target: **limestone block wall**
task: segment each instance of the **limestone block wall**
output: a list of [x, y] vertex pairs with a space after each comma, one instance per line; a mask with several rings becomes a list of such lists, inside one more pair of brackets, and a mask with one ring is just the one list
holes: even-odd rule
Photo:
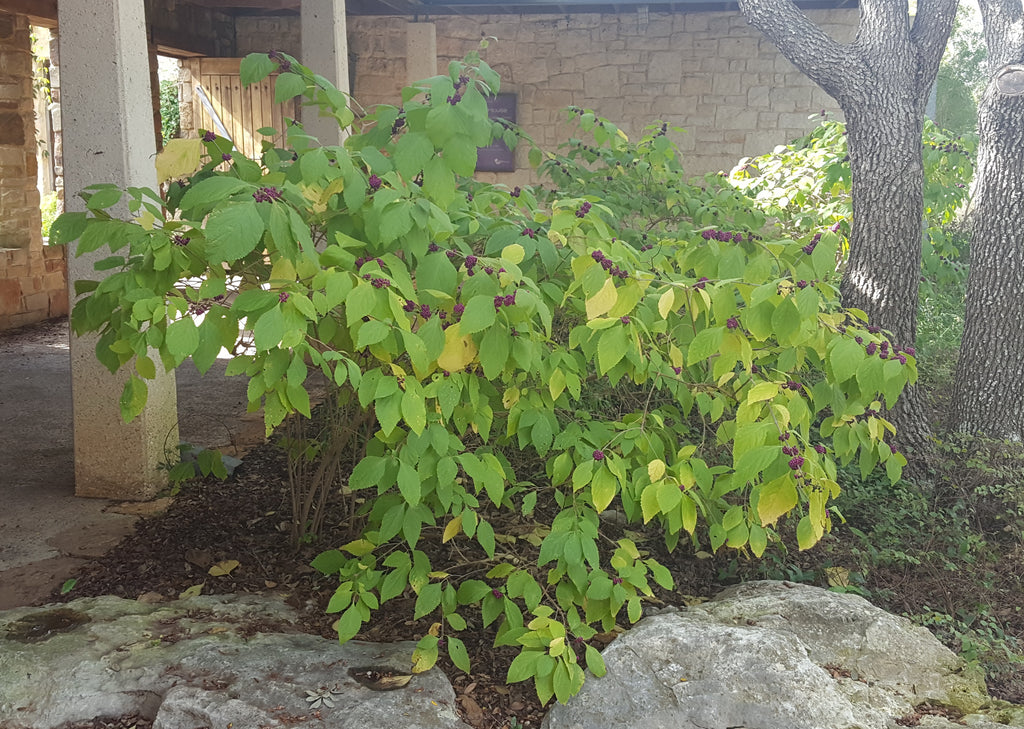
[[69, 306], [66, 271], [65, 246], [41, 246], [37, 247], [0, 251], [0, 331], [27, 325], [47, 319], [67, 315]]
[[[687, 169], [694, 174], [730, 169], [741, 157], [759, 154], [800, 135], [814, 126], [806, 117], [823, 110], [838, 111], [836, 103], [779, 54], [737, 11], [630, 13], [443, 16], [435, 17], [439, 71], [477, 46], [482, 37], [494, 38], [484, 58], [502, 74], [503, 90], [517, 93], [518, 122], [541, 144], [552, 149], [571, 133], [562, 110], [570, 104], [590, 108], [618, 124], [632, 137], [657, 118], [688, 130], [674, 138], [685, 154]], [[406, 19], [392, 16], [353, 16], [348, 19], [349, 45], [355, 61], [354, 98], [365, 106], [398, 102], [406, 76]], [[301, 40], [295, 18], [244, 18], [236, 25], [236, 45], [239, 55], [274, 47], [300, 56]], [[808, 11], [812, 19], [837, 40], [848, 43], [855, 34], [860, 11], [853, 9]], [[519, 164], [521, 171], [497, 176], [508, 181], [522, 178], [527, 165], [524, 157]]]
[[33, 90], [33, 71], [30, 40], [30, 29], [26, 17], [0, 12], [0, 248], [28, 248], [42, 245], [40, 228], [39, 197], [36, 187], [37, 171]]
[[[592, 109], [616, 123], [633, 138], [650, 122], [661, 119], [688, 131], [674, 138], [684, 152], [687, 170], [694, 174], [730, 169], [740, 157], [760, 154], [813, 128], [807, 117], [823, 110], [838, 111], [837, 103], [794, 67], [737, 12], [650, 12], [646, 19], [638, 13], [549, 15], [436, 17], [439, 71], [477, 46], [481, 38], [493, 37], [484, 59], [502, 75], [502, 90], [517, 93], [518, 121], [541, 145], [552, 148], [570, 134], [562, 109], [570, 104]], [[358, 54], [355, 96], [362, 104], [395, 103], [404, 79], [404, 28], [400, 19], [381, 17], [349, 18], [350, 47]], [[853, 39], [859, 18], [858, 9], [809, 11], [824, 30], [842, 43]]]
[[0, 329], [7, 329], [66, 314], [68, 310], [64, 249], [44, 247], [41, 233], [40, 198], [37, 190], [36, 129], [32, 82], [33, 76], [29, 25], [26, 17], [0, 12]]

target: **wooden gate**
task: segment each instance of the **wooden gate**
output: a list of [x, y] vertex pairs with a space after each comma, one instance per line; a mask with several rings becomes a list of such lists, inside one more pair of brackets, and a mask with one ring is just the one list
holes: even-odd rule
[[[196, 89], [199, 85], [208, 97], [210, 104], [234, 142], [236, 148], [252, 159], [259, 159], [262, 152], [261, 143], [266, 138], [256, 133], [258, 129], [271, 126], [279, 133], [274, 139], [276, 146], [282, 146], [284, 139], [285, 120], [298, 118], [296, 98], [279, 105], [274, 103], [273, 75], [258, 83], [243, 87], [239, 77], [240, 58], [199, 58], [182, 60], [183, 66], [188, 72], [188, 88], [182, 99], [187, 103], [191, 99], [192, 120], [187, 131], [189, 136], [195, 136], [200, 129], [220, 132]], [[183, 137], [187, 133], [183, 122]]]

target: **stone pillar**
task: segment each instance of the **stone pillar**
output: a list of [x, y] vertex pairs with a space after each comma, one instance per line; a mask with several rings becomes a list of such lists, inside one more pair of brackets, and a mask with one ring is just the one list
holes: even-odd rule
[[[87, 185], [99, 183], [156, 188], [154, 160], [155, 151], [144, 0], [61, 0], [59, 7], [60, 49], [66, 209], [80, 211], [86, 209], [78, 194]], [[157, 466], [176, 453], [178, 441], [174, 374], [159, 373], [156, 379], [148, 381], [149, 397], [145, 411], [129, 425], [122, 422], [118, 403], [125, 377], [120, 372], [113, 376], [95, 359], [95, 338], [71, 336], [71, 353], [76, 494], [82, 496], [138, 500], [151, 498], [167, 480]], [[98, 278], [92, 263], [110, 253], [102, 250], [80, 257], [68, 256], [69, 287], [73, 297], [74, 280]], [[114, 213], [128, 215], [124, 207]]]
[[407, 72], [406, 85], [437, 75], [437, 54], [436, 27], [433, 22], [407, 22], [406, 29], [406, 66]]
[[[344, 0], [301, 0], [301, 23], [302, 63], [330, 81], [341, 91], [349, 92], [348, 49]], [[304, 107], [302, 120], [305, 131], [317, 138], [324, 145], [339, 145], [344, 137], [335, 120], [318, 116], [314, 107]]]

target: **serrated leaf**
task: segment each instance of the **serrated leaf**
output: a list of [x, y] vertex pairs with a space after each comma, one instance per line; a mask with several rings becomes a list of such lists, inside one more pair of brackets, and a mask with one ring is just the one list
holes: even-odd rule
[[431, 669], [436, 663], [438, 656], [438, 636], [428, 634], [419, 641], [413, 652], [412, 661], [412, 673], [416, 674], [425, 672]]
[[674, 308], [675, 304], [675, 290], [670, 288], [659, 297], [658, 306], [659, 313], [662, 319], [667, 319], [668, 316]]
[[467, 650], [462, 640], [454, 636], [447, 637], [448, 653], [454, 665], [466, 673], [470, 673], [470, 662]]
[[201, 139], [195, 139], [172, 139], [167, 141], [161, 151], [157, 154], [156, 161], [157, 182], [162, 183], [172, 179], [190, 175], [201, 166], [201, 158], [205, 148]]
[[601, 289], [586, 301], [586, 311], [588, 319], [594, 319], [603, 315], [610, 311], [614, 306], [618, 298], [618, 292], [612, 278], [608, 277], [605, 281]]
[[259, 244], [265, 229], [263, 219], [258, 213], [255, 202], [248, 202], [229, 203], [219, 210], [211, 214], [206, 227], [207, 247], [207, 254], [211, 263], [234, 262], [254, 251]]
[[654, 459], [648, 463], [647, 469], [649, 478], [653, 482], [660, 480], [664, 475], [666, 471], [666, 466], [665, 462], [659, 459]]
[[465, 336], [485, 329], [494, 323], [496, 316], [496, 311], [492, 296], [474, 296], [466, 305], [459, 322], [460, 330]]

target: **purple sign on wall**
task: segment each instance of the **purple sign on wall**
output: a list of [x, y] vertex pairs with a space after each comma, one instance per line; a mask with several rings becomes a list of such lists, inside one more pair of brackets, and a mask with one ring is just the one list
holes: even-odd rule
[[[496, 140], [491, 145], [479, 148], [476, 170], [483, 172], [507, 172], [516, 170], [513, 150], [512, 152], [502, 140]], [[486, 99], [490, 119], [502, 119], [516, 123], [516, 94], [499, 94]]]

